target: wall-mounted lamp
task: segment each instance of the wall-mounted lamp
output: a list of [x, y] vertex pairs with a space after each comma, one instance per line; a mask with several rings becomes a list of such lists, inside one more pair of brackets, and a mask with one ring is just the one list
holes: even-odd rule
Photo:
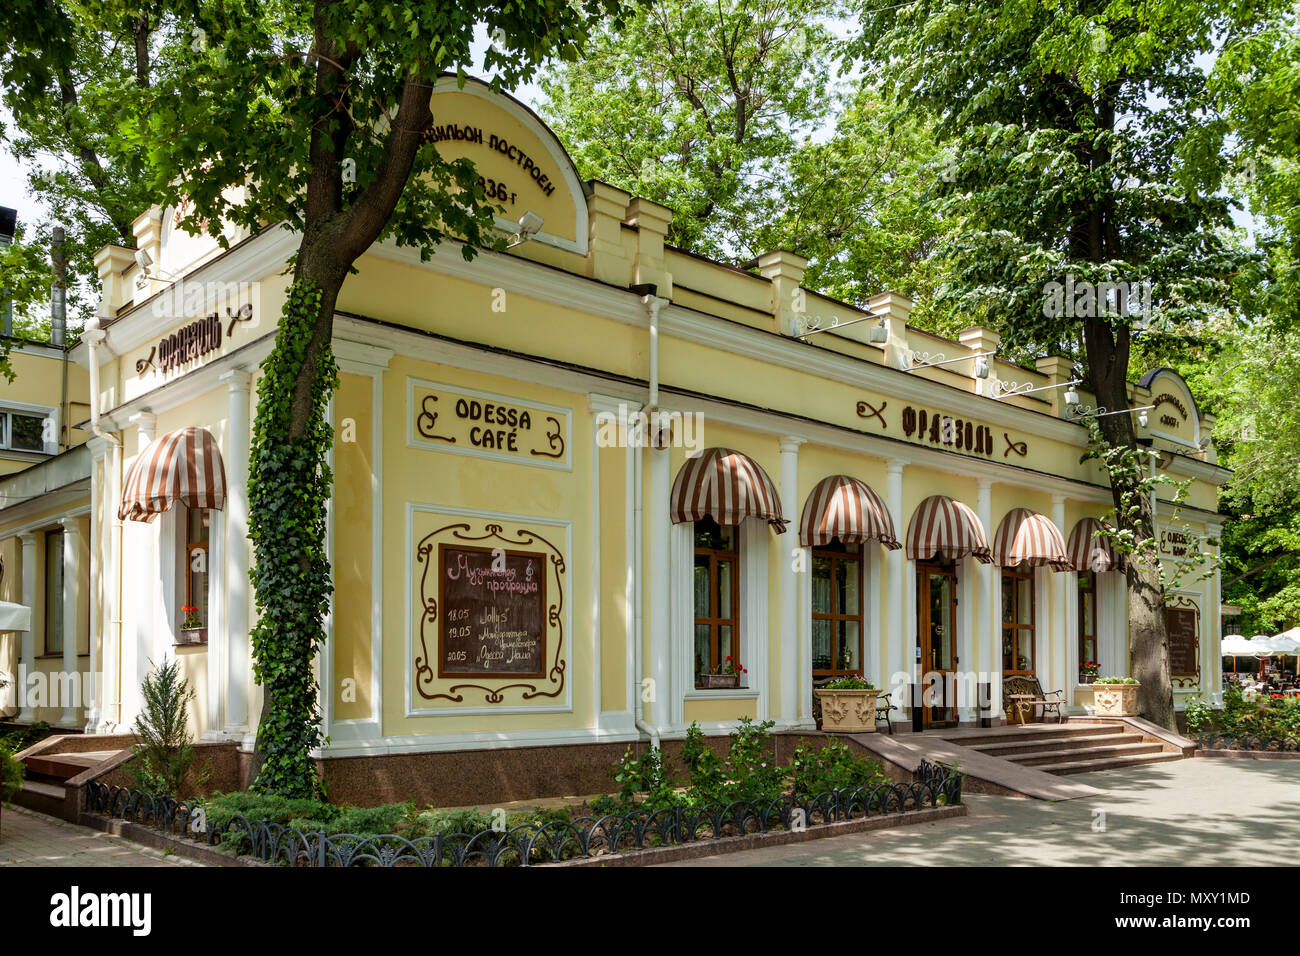
[[973, 372], [975, 377], [979, 379], [988, 379], [990, 372], [990, 365], [987, 357], [979, 356], [975, 362]]
[[1148, 411], [1157, 407], [1152, 405], [1129, 409], [1129, 408], [1112, 411], [1103, 408], [1084, 407], [1067, 401], [1067, 417], [1074, 418], [1097, 418], [1137, 412], [1139, 426], [1146, 428], [1148, 421]]
[[1008, 382], [998, 382], [998, 390], [1002, 393], [991, 396], [996, 399], [1016, 395], [1025, 395], [1063, 387], [1067, 388], [1064, 398], [1067, 405], [1077, 404], [1079, 396], [1074, 386], [1081, 383], [1081, 380], [1073, 380], [1068, 382], [1036, 387], [1024, 387], [1030, 383], [1019, 384]]
[[882, 315], [877, 324], [872, 326], [869, 330], [869, 342], [872, 344], [883, 344], [887, 342], [888, 338], [888, 329], [886, 320]]
[[512, 248], [536, 236], [544, 222], [543, 218], [529, 210], [524, 213], [517, 222], [518, 230], [511, 241], [506, 248]]
[[[997, 353], [993, 351], [983, 352], [973, 355], [963, 355], [952, 358], [945, 358], [942, 353], [931, 354], [915, 351], [911, 351], [904, 354], [904, 371], [915, 371], [921, 369], [938, 367], [974, 358], [975, 362], [973, 369], [974, 376], [980, 378], [986, 378], [989, 372], [987, 359]], [[983, 366], [982, 375], [980, 364], [983, 359]]]

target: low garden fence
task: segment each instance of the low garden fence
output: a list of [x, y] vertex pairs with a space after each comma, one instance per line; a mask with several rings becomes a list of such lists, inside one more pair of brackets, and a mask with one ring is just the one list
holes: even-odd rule
[[180, 837], [190, 837], [270, 864], [307, 867], [394, 866], [522, 866], [709, 841], [740, 835], [825, 826], [831, 823], [961, 804], [962, 773], [942, 765], [922, 760], [915, 782], [848, 790], [834, 790], [799, 802], [787, 796], [771, 800], [635, 811], [543, 823], [527, 823], [499, 830], [408, 838], [398, 834], [364, 835], [301, 830], [269, 821], [251, 821], [239, 815], [218, 827], [208, 827], [199, 805], [92, 782], [85, 784], [85, 812], [128, 821]]
[[1235, 750], [1269, 752], [1300, 752], [1300, 739], [1275, 735], [1246, 733], [1228, 733], [1217, 731], [1205, 731], [1197, 735], [1198, 747], [1207, 750]]

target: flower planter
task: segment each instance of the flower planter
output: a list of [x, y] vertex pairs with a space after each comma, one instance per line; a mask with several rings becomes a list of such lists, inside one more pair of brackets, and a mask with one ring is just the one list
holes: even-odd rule
[[1094, 682], [1092, 686], [1094, 701], [1094, 716], [1103, 717], [1130, 717], [1137, 716], [1137, 697], [1139, 684], [1114, 684]]
[[207, 644], [207, 627], [200, 627], [198, 628], [184, 628], [179, 631], [175, 645], [178, 646], [202, 644]]
[[696, 679], [697, 689], [735, 689], [739, 687], [739, 674], [699, 674]]
[[835, 689], [824, 688], [814, 691], [821, 704], [822, 718], [822, 731], [827, 732], [854, 733], [872, 733], [876, 731], [875, 715], [877, 698], [882, 691], [875, 689]]

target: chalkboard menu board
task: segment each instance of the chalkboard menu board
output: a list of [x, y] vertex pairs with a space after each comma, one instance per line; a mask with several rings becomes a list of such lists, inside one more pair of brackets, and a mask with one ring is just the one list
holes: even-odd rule
[[539, 553], [441, 544], [438, 564], [441, 617], [439, 632], [439, 677], [480, 675], [543, 676], [546, 656], [545, 554]]
[[1167, 608], [1165, 608], [1170, 657], [1170, 673], [1174, 675], [1194, 675], [1198, 673], [1198, 640], [1197, 613], [1195, 609], [1187, 608]]

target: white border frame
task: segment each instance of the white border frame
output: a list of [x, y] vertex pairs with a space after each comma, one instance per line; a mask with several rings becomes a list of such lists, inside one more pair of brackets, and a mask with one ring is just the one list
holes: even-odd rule
[[[476, 510], [446, 505], [406, 501], [404, 511], [404, 551], [403, 562], [405, 606], [405, 660], [403, 679], [405, 704], [403, 717], [444, 717], [519, 714], [573, 713], [573, 688], [577, 673], [572, 663], [576, 643], [573, 628], [573, 597], [572, 576], [567, 570], [573, 566], [573, 521], [520, 514]], [[564, 529], [563, 555], [565, 563], [568, 593], [564, 610], [565, 643], [560, 656], [566, 661], [565, 700], [563, 704], [529, 706], [416, 707], [414, 696], [414, 669], [415, 599], [413, 552], [414, 545], [413, 520], [417, 513], [442, 514], [508, 522], [528, 523]], [[491, 675], [484, 675], [486, 681], [496, 679]], [[551, 656], [548, 650], [548, 667]]]
[[[531, 400], [422, 379], [408, 375], [406, 379], [405, 413], [406, 419], [406, 446], [410, 448], [428, 450], [527, 466], [572, 472], [573, 416], [572, 409]], [[417, 386], [505, 404], [550, 412], [563, 416], [564, 426], [565, 451], [562, 459], [512, 454], [457, 445], [427, 441], [416, 436], [415, 425], [418, 413], [414, 406], [414, 393]]]

